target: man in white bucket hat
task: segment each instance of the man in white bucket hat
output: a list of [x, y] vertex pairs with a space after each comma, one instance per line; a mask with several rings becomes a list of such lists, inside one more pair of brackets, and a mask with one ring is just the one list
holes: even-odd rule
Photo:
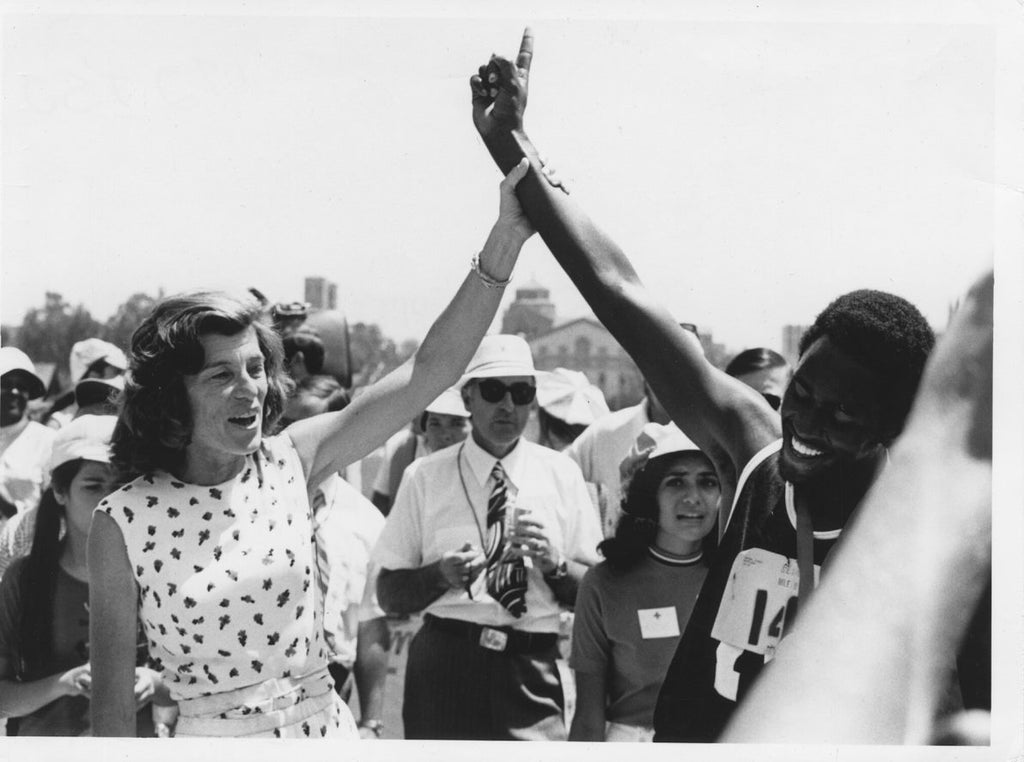
[[567, 457], [521, 438], [536, 395], [536, 374], [528, 344], [516, 335], [485, 336], [462, 379], [462, 398], [470, 414], [471, 432], [464, 442], [414, 462], [406, 471], [373, 557], [381, 567], [377, 594], [385, 609], [398, 614], [424, 611], [424, 624], [409, 647], [403, 711], [406, 738], [501, 740], [565, 740], [567, 733], [563, 718], [564, 700], [557, 664], [560, 605], [573, 605], [579, 579], [595, 561], [600, 532], [580, 470]]

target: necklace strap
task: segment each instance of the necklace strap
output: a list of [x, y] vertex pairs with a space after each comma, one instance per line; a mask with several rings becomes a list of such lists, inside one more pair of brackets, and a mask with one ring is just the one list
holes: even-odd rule
[[463, 467], [462, 463], [465, 445], [464, 440], [460, 445], [456, 457], [458, 472], [463, 493], [476, 527], [480, 541], [480, 549], [486, 548], [486, 543], [477, 513], [470, 496], [464, 475]]

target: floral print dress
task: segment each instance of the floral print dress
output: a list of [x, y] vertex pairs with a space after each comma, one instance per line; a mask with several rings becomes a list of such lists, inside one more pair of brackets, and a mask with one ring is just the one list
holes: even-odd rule
[[235, 478], [215, 486], [192, 485], [163, 472], [141, 476], [104, 499], [96, 510], [108, 513], [121, 529], [140, 595], [139, 615], [149, 642], [150, 653], [181, 710], [179, 734], [221, 735], [317, 736], [355, 733], [351, 715], [335, 697], [326, 670], [328, 655], [324, 640], [310, 508], [301, 463], [288, 435], [266, 438]]

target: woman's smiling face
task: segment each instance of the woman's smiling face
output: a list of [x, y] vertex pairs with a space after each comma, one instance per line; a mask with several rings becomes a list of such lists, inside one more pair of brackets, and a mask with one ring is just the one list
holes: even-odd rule
[[265, 361], [254, 329], [250, 327], [234, 335], [206, 334], [200, 338], [204, 353], [204, 364], [198, 372], [184, 377], [185, 388], [189, 400], [192, 423], [191, 439], [186, 449], [186, 464], [183, 478], [196, 483], [210, 483], [209, 479], [225, 480], [233, 476], [232, 470], [240, 468], [245, 456], [258, 448], [262, 437], [263, 411], [268, 389]]

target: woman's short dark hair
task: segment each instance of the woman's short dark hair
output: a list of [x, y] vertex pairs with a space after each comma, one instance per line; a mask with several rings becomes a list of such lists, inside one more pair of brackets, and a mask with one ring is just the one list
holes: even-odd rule
[[851, 292], [837, 298], [818, 315], [814, 323], [800, 338], [799, 351], [801, 356], [819, 338], [827, 335], [833, 344], [856, 361], [880, 374], [886, 383], [886, 392], [883, 402], [883, 414], [887, 423], [898, 435], [908, 414], [919, 384], [926, 361], [935, 343], [934, 334], [926, 319], [914, 305], [905, 299], [886, 292], [865, 289]]
[[762, 370], [778, 367], [784, 367], [788, 365], [786, 359], [779, 353], [764, 347], [757, 347], [744, 350], [736, 355], [726, 366], [725, 373], [730, 376], [735, 377]]
[[[626, 571], [642, 559], [656, 539], [659, 522], [658, 491], [662, 480], [669, 467], [681, 453], [675, 452], [649, 460], [645, 466], [634, 475], [621, 502], [621, 510], [614, 536], [606, 539], [599, 544], [598, 549], [610, 566], [620, 571]], [[713, 527], [701, 544], [707, 562], [717, 546], [717, 529]]]
[[201, 337], [211, 334], [233, 336], [252, 326], [264, 359], [268, 388], [263, 410], [262, 431], [265, 436], [272, 432], [283, 410], [291, 383], [284, 369], [282, 344], [279, 337], [266, 322], [260, 305], [254, 301], [243, 301], [223, 292], [191, 292], [167, 298], [158, 304], [133, 334], [129, 354], [129, 370], [121, 397], [119, 418], [112, 439], [112, 460], [122, 481], [160, 469], [173, 473], [182, 465], [186, 448], [191, 440], [193, 422], [183, 377], [199, 372], [205, 360]]

